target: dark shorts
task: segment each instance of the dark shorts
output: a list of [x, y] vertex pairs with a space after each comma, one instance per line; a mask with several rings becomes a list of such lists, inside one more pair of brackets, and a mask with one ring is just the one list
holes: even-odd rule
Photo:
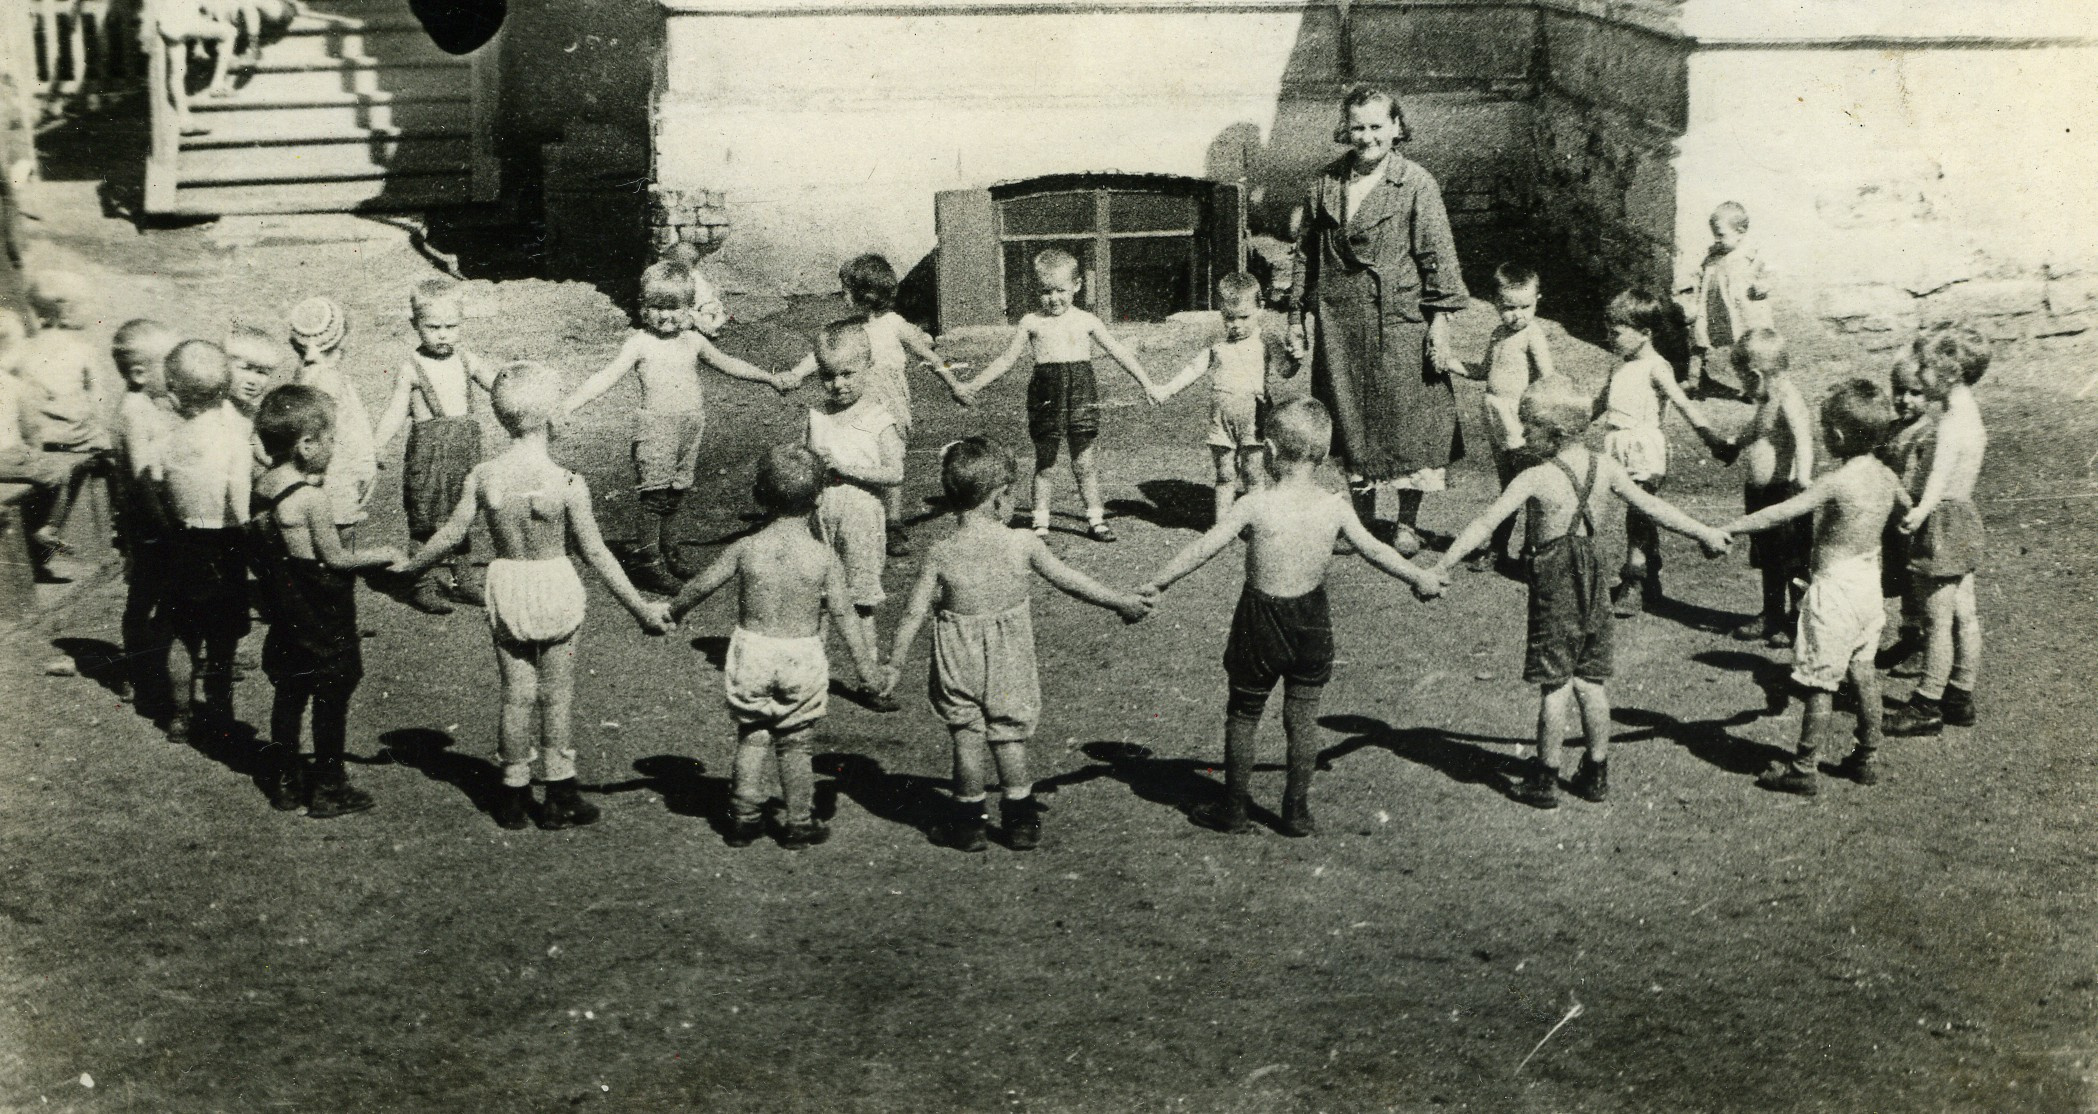
[[1099, 429], [1098, 387], [1092, 364], [1088, 362], [1036, 363], [1028, 392], [1029, 437], [1039, 446], [1044, 442], [1054, 442], [1060, 435], [1073, 441], [1097, 436]]
[[1910, 539], [1908, 569], [1912, 576], [1921, 579], [1957, 579], [1976, 572], [1981, 565], [1985, 543], [1984, 528], [1976, 507], [1970, 501], [1945, 499]]
[[434, 535], [453, 513], [462, 497], [469, 472], [481, 462], [481, 426], [471, 417], [449, 417], [418, 421], [410, 424], [403, 465], [403, 496], [410, 538], [425, 539]]
[[1292, 686], [1322, 686], [1330, 680], [1335, 650], [1327, 596], [1323, 587], [1293, 598], [1272, 597], [1246, 586], [1236, 607], [1223, 660], [1232, 690], [1267, 694], [1280, 679]]
[[1530, 588], [1527, 643], [1523, 678], [1525, 682], [1554, 688], [1574, 678], [1600, 682], [1612, 674], [1612, 617], [1608, 578], [1604, 574], [1591, 537], [1577, 535], [1563, 535], [1537, 547], [1530, 558]]
[[186, 527], [177, 529], [167, 541], [167, 554], [164, 605], [172, 633], [187, 642], [239, 639], [250, 630], [245, 532], [242, 528], [203, 529]]
[[[1802, 572], [1808, 568], [1813, 539], [1811, 517], [1802, 517], [1751, 535], [1749, 561], [1752, 568]], [[1803, 492], [1805, 487], [1795, 482], [1787, 480], [1767, 485], [1748, 485], [1744, 487], [1744, 503], [1747, 514], [1752, 514], [1785, 501]]]
[[1899, 529], [1898, 515], [1887, 524], [1882, 538], [1881, 584], [1883, 597], [1907, 599], [1912, 587], [1912, 579], [1909, 570], [1911, 539]]

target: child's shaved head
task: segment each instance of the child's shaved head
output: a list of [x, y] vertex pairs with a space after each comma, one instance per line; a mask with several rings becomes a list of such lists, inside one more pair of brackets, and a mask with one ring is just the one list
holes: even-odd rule
[[1269, 440], [1273, 443], [1277, 463], [1322, 463], [1330, 453], [1332, 434], [1331, 416], [1323, 404], [1314, 399], [1300, 398], [1286, 403], [1272, 412], [1269, 422]]
[[1824, 401], [1821, 414], [1825, 441], [1832, 455], [1840, 459], [1848, 459], [1875, 451], [1885, 439], [1895, 419], [1891, 403], [1885, 391], [1877, 383], [1861, 378], [1843, 383]]
[[952, 509], [970, 510], [985, 505], [1000, 488], [1010, 487], [1017, 479], [1018, 467], [1015, 458], [1004, 446], [979, 436], [966, 438], [948, 445], [942, 452], [941, 477], [943, 493]]
[[544, 365], [529, 361], [517, 361], [504, 366], [498, 375], [492, 395], [492, 408], [504, 429], [513, 437], [521, 437], [550, 425], [556, 416], [563, 398], [562, 382], [558, 374]]
[[1258, 308], [1261, 290], [1259, 280], [1247, 272], [1234, 272], [1221, 277], [1217, 283], [1217, 303], [1219, 309], [1253, 310]]
[[328, 395], [316, 388], [299, 385], [287, 385], [273, 390], [262, 400], [254, 421], [255, 434], [271, 464], [282, 464], [290, 460], [298, 443], [306, 437], [327, 438], [332, 434], [334, 423], [334, 405]]
[[1518, 404], [1518, 413], [1527, 435], [1533, 431], [1553, 451], [1582, 435], [1590, 424], [1594, 405], [1570, 378], [1555, 374], [1539, 378], [1525, 390]]
[[229, 333], [225, 348], [230, 358], [255, 366], [275, 371], [286, 364], [290, 356], [287, 346], [275, 334], [252, 325], [242, 325], [234, 327]]
[[1788, 370], [1790, 362], [1788, 346], [1781, 334], [1768, 327], [1757, 327], [1741, 337], [1732, 350], [1731, 356], [1735, 369], [1765, 376], [1779, 374]]
[[802, 445], [784, 444], [771, 448], [760, 461], [753, 491], [754, 498], [762, 510], [774, 518], [788, 518], [805, 516], [813, 512], [824, 483], [824, 468], [820, 459]]
[[433, 278], [417, 285], [410, 293], [411, 312], [416, 319], [422, 319], [430, 307], [441, 304], [463, 304], [463, 288], [457, 283], [449, 279]]
[[164, 366], [167, 355], [184, 339], [172, 327], [150, 319], [139, 318], [127, 322], [120, 326], [112, 338], [112, 358], [125, 380], [151, 394], [163, 394], [166, 390]]
[[694, 305], [694, 291], [691, 269], [682, 263], [666, 260], [651, 265], [644, 270], [641, 277], [641, 306], [646, 309], [671, 310], [688, 310]]
[[815, 338], [815, 355], [820, 369], [862, 371], [872, 364], [871, 345], [864, 326], [860, 321], [834, 322], [823, 327]]
[[1037, 254], [1032, 262], [1037, 279], [1045, 283], [1053, 281], [1074, 281], [1078, 278], [1080, 267], [1077, 258], [1062, 249], [1048, 249]]
[[204, 340], [187, 340], [176, 346], [166, 358], [166, 378], [170, 395], [186, 412], [195, 413], [225, 399], [231, 378], [226, 352], [217, 345]]
[[47, 323], [71, 326], [77, 310], [92, 298], [92, 289], [87, 281], [74, 271], [48, 270], [31, 273], [26, 294], [31, 307], [41, 320]]

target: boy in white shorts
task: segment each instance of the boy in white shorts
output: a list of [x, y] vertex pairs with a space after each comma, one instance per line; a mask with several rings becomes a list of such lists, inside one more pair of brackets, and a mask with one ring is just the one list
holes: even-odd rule
[[765, 761], [776, 754], [784, 806], [780, 846], [796, 850], [827, 840], [829, 830], [811, 815], [813, 777], [808, 741], [826, 712], [830, 672], [821, 631], [821, 615], [826, 606], [839, 625], [862, 680], [878, 684], [878, 658], [861, 625], [853, 622], [844, 567], [816, 533], [812, 518], [825, 477], [823, 463], [803, 447], [788, 445], [773, 448], [760, 463], [753, 494], [768, 521], [757, 533], [735, 542], [673, 600], [669, 614], [678, 619], [734, 579], [740, 595], [738, 623], [731, 637], [724, 667], [726, 702], [739, 732], [727, 842], [732, 847], [748, 847], [762, 831]]
[[1810, 796], [1818, 792], [1815, 758], [1818, 736], [1831, 713], [1834, 697], [1847, 674], [1856, 689], [1858, 717], [1857, 745], [1833, 772], [1867, 786], [1876, 782], [1874, 755], [1881, 742], [1883, 710], [1874, 660], [1884, 623], [1880, 578], [1882, 534], [1890, 520], [1909, 505], [1899, 479], [1874, 454], [1895, 418], [1885, 390], [1868, 380], [1854, 380], [1838, 388], [1822, 405], [1822, 424], [1827, 448], [1842, 465], [1816, 479], [1803, 493], [1727, 524], [1722, 530], [1729, 534], [1755, 533], [1810, 515], [1815, 519], [1810, 585], [1800, 603], [1792, 679], [1807, 695], [1799, 747], [1791, 761], [1776, 763], [1758, 779], [1758, 785], [1774, 791]]
[[1224, 340], [1201, 350], [1173, 380], [1149, 391], [1153, 402], [1162, 404], [1205, 373], [1212, 373], [1211, 418], [1206, 441], [1213, 455], [1215, 480], [1214, 521], [1221, 522], [1239, 495], [1265, 485], [1266, 468], [1263, 428], [1269, 400], [1267, 386], [1271, 376], [1294, 377], [1297, 367], [1277, 340], [1263, 334], [1259, 327], [1260, 285], [1252, 275], [1241, 272], [1224, 276], [1217, 283], [1217, 301], [1225, 332]]

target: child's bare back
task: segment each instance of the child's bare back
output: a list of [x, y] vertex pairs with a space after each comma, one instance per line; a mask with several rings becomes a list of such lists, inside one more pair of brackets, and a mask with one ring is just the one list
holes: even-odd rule
[[1815, 515], [1812, 570], [1817, 576], [1845, 560], [1866, 554], [1879, 555], [1889, 519], [1909, 502], [1899, 478], [1873, 455], [1867, 454], [1848, 459], [1840, 468], [1817, 479], [1813, 487], [1825, 490]]
[[753, 633], [780, 638], [802, 638], [817, 635], [826, 597], [836, 593], [841, 600], [847, 591], [841, 569], [832, 550], [816, 535], [806, 517], [777, 519], [737, 545], [736, 572], [740, 596], [738, 627]]
[[927, 555], [927, 564], [939, 583], [934, 603], [940, 611], [958, 615], [997, 614], [1028, 603], [1032, 570], [1031, 547], [1041, 543], [1029, 531], [1010, 528], [989, 520], [969, 519], [953, 535], [935, 544]]
[[542, 560], [565, 557], [568, 553], [569, 522], [576, 476], [543, 457], [536, 459], [511, 451], [477, 467], [472, 474], [480, 510], [494, 542], [497, 558], [516, 560]]
[[1244, 524], [1250, 528], [1246, 552], [1246, 582], [1256, 590], [1273, 597], [1294, 598], [1321, 587], [1330, 566], [1334, 541], [1345, 532], [1362, 548], [1348, 527], [1351, 523], [1365, 535], [1349, 501], [1340, 494], [1329, 492], [1308, 481], [1289, 476], [1273, 486], [1251, 493], [1242, 500]]

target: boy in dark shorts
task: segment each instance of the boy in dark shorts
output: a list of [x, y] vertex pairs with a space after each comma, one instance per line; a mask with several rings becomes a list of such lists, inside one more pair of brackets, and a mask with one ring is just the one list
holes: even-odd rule
[[1085, 503], [1089, 536], [1104, 543], [1118, 540], [1107, 523], [1094, 450], [1099, 428], [1098, 388], [1092, 366], [1092, 348], [1097, 343], [1139, 383], [1149, 397], [1155, 389], [1134, 353], [1109, 333], [1099, 318], [1075, 305], [1083, 284], [1077, 259], [1064, 251], [1053, 249], [1037, 254], [1033, 264], [1040, 291], [1041, 312], [1024, 315], [1009, 348], [972, 380], [954, 387], [955, 399], [965, 405], [1009, 370], [1030, 349], [1035, 363], [1028, 396], [1029, 433], [1035, 449], [1035, 472], [1031, 490], [1033, 530], [1046, 538], [1051, 518], [1050, 479], [1063, 442], [1068, 444], [1073, 475]]
[[[403, 556], [394, 549], [351, 551], [341, 545], [330, 503], [315, 480], [326, 472], [333, 446], [334, 401], [315, 388], [291, 385], [270, 392], [257, 410], [256, 434], [272, 466], [255, 484], [256, 514], [249, 522], [251, 553], [269, 626], [263, 646], [262, 669], [275, 688], [263, 786], [274, 808], [287, 811], [304, 806], [309, 819], [331, 818], [372, 808], [372, 797], [350, 785], [344, 771], [348, 704], [363, 674], [355, 599], [355, 571], [387, 566]], [[311, 706], [313, 755], [303, 766], [300, 755], [301, 722]]]
[[[1744, 469], [1744, 506], [1750, 516], [1804, 493], [1814, 474], [1814, 444], [1811, 418], [1805, 401], [1789, 375], [1789, 351], [1783, 338], [1771, 328], [1758, 328], [1744, 334], [1731, 348], [1731, 358], [1744, 396], [1755, 408], [1748, 425], [1734, 442], [1715, 439], [1711, 447], [1723, 461], [1739, 460]], [[1760, 574], [1762, 601], [1758, 616], [1735, 630], [1732, 636], [1741, 641], [1761, 640], [1776, 648], [1790, 647], [1797, 620], [1798, 582], [1806, 580], [1813, 535], [1811, 519], [1792, 519], [1750, 538], [1750, 563]]]
[[166, 730], [172, 741], [187, 742], [196, 728], [220, 732], [232, 723], [232, 670], [239, 641], [249, 630], [245, 536], [251, 481], [251, 426], [228, 401], [230, 370], [225, 352], [216, 344], [192, 339], [176, 346], [166, 359], [166, 375], [177, 418], [160, 443], [158, 471], [168, 534], [163, 602], [170, 629], [185, 653], [170, 655], [178, 706]]
[[1247, 539], [1245, 581], [1223, 658], [1230, 685], [1226, 725], [1226, 797], [1218, 806], [1199, 811], [1196, 821], [1234, 835], [1249, 832], [1249, 792], [1258, 728], [1268, 697], [1278, 681], [1285, 685], [1284, 726], [1287, 739], [1287, 777], [1279, 832], [1299, 838], [1316, 832], [1307, 800], [1318, 748], [1317, 703], [1331, 674], [1334, 646], [1324, 583], [1337, 537], [1343, 537], [1374, 567], [1410, 585], [1420, 600], [1442, 593], [1448, 578], [1416, 567], [1364, 528], [1347, 493], [1331, 493], [1318, 485], [1314, 476], [1332, 441], [1331, 418], [1321, 402], [1301, 398], [1281, 406], [1270, 415], [1269, 437], [1272, 483], [1234, 502], [1222, 521], [1174, 557], [1138, 594], [1152, 597], [1205, 564], [1242, 535]]
[[1466, 526], [1431, 572], [1445, 578], [1457, 562], [1487, 540], [1501, 522], [1530, 503], [1526, 537], [1535, 539], [1529, 564], [1530, 595], [1524, 681], [1540, 687], [1537, 761], [1516, 790], [1516, 799], [1539, 809], [1557, 808], [1561, 744], [1577, 701], [1588, 750], [1570, 788], [1584, 799], [1600, 802], [1607, 797], [1610, 714], [1605, 684], [1613, 672], [1611, 574], [1595, 545], [1597, 512], [1612, 493], [1662, 526], [1702, 542], [1709, 558], [1727, 551], [1727, 535], [1706, 526], [1644, 489], [1616, 459], [1589, 451], [1580, 441], [1590, 422], [1592, 402], [1568, 379], [1555, 375], [1538, 380], [1524, 392], [1519, 408], [1523, 439], [1543, 461], [1520, 473], [1487, 510]]

